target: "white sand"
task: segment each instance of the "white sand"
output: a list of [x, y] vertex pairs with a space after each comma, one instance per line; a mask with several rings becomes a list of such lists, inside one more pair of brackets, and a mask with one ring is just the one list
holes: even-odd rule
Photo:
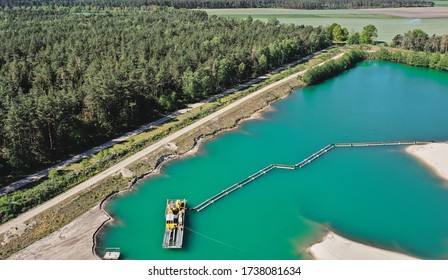
[[415, 260], [416, 258], [403, 254], [374, 247], [349, 240], [338, 235], [330, 231], [324, 238], [322, 242], [312, 245], [308, 250], [314, 259], [323, 260]]
[[417, 145], [409, 146], [406, 151], [420, 160], [432, 168], [437, 175], [447, 180], [448, 180], [448, 143], [433, 143], [425, 145]]

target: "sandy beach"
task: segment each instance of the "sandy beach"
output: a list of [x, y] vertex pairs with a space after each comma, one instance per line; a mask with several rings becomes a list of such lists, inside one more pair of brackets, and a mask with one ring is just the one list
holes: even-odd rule
[[425, 145], [415, 145], [407, 147], [406, 150], [408, 153], [420, 160], [430, 167], [437, 175], [444, 179], [448, 180], [448, 143], [432, 143]]
[[322, 242], [312, 245], [308, 250], [314, 259], [321, 260], [416, 260], [416, 258], [400, 253], [395, 252], [382, 249], [352, 241], [338, 235], [333, 232], [329, 232], [324, 238]]

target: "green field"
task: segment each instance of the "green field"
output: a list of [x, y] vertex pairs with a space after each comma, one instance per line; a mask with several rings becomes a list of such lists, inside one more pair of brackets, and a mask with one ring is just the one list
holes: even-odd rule
[[448, 7], [448, 1], [446, 0], [444, 1], [434, 1], [436, 7]]
[[[255, 19], [265, 21], [271, 18], [276, 18], [283, 23], [292, 23], [302, 25], [311, 25], [315, 26], [322, 25], [329, 25], [336, 22], [347, 28], [350, 31], [360, 31], [365, 26], [369, 24], [374, 24], [378, 29], [378, 40], [389, 42], [396, 34], [403, 33], [409, 30], [419, 28], [430, 34], [446, 34], [448, 31], [447, 26], [448, 22], [448, 18], [414, 19], [367, 13], [361, 10], [303, 10], [281, 9], [207, 9], [207, 14], [228, 17], [246, 18], [250, 15]], [[438, 1], [443, 3], [448, 5], [448, 1]]]

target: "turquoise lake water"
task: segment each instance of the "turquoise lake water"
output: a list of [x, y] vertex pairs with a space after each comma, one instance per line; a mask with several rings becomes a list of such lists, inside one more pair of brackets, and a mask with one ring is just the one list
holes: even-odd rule
[[296, 90], [287, 98], [275, 103], [272, 111], [263, 114], [263, 119], [244, 122], [239, 128], [202, 144], [200, 151], [191, 157], [171, 162], [163, 168], [162, 174], [144, 181], [132, 192], [112, 200], [108, 205], [109, 212], [116, 218], [116, 222], [101, 231], [99, 252], [106, 247], [120, 247], [124, 259], [300, 259], [309, 258], [305, 250], [330, 229], [347, 238], [423, 258], [434, 259], [448, 258], [448, 184], [436, 176], [421, 163], [406, 153], [403, 147], [338, 148], [300, 170], [275, 170], [198, 213], [187, 212], [187, 229], [182, 250], [167, 250], [162, 248], [166, 198], [187, 198], [190, 208], [218, 192], [272, 163], [295, 164], [330, 143], [341, 142], [419, 140], [448, 140], [448, 73], [386, 62], [369, 61], [358, 64], [355, 68], [319, 85]]

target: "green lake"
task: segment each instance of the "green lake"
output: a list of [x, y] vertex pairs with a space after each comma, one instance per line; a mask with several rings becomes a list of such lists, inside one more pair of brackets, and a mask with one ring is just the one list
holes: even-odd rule
[[115, 223], [102, 230], [99, 239], [99, 252], [106, 247], [120, 247], [124, 259], [300, 259], [309, 258], [305, 250], [330, 229], [350, 239], [428, 259], [448, 258], [448, 184], [436, 176], [421, 163], [406, 153], [401, 147], [337, 148], [300, 170], [275, 170], [198, 213], [188, 212], [184, 248], [177, 250], [162, 249], [162, 244], [165, 222], [164, 212], [167, 198], [187, 198], [190, 208], [227, 187], [272, 163], [295, 164], [330, 143], [341, 142], [419, 140], [448, 140], [448, 73], [386, 62], [367, 61], [344, 73], [319, 85], [296, 90], [287, 98], [275, 103], [272, 110], [264, 114], [262, 119], [244, 122], [239, 128], [202, 144], [199, 152], [193, 156], [171, 162], [164, 167], [161, 174], [140, 183], [134, 191], [114, 199], [108, 205], [109, 212], [116, 218]]

